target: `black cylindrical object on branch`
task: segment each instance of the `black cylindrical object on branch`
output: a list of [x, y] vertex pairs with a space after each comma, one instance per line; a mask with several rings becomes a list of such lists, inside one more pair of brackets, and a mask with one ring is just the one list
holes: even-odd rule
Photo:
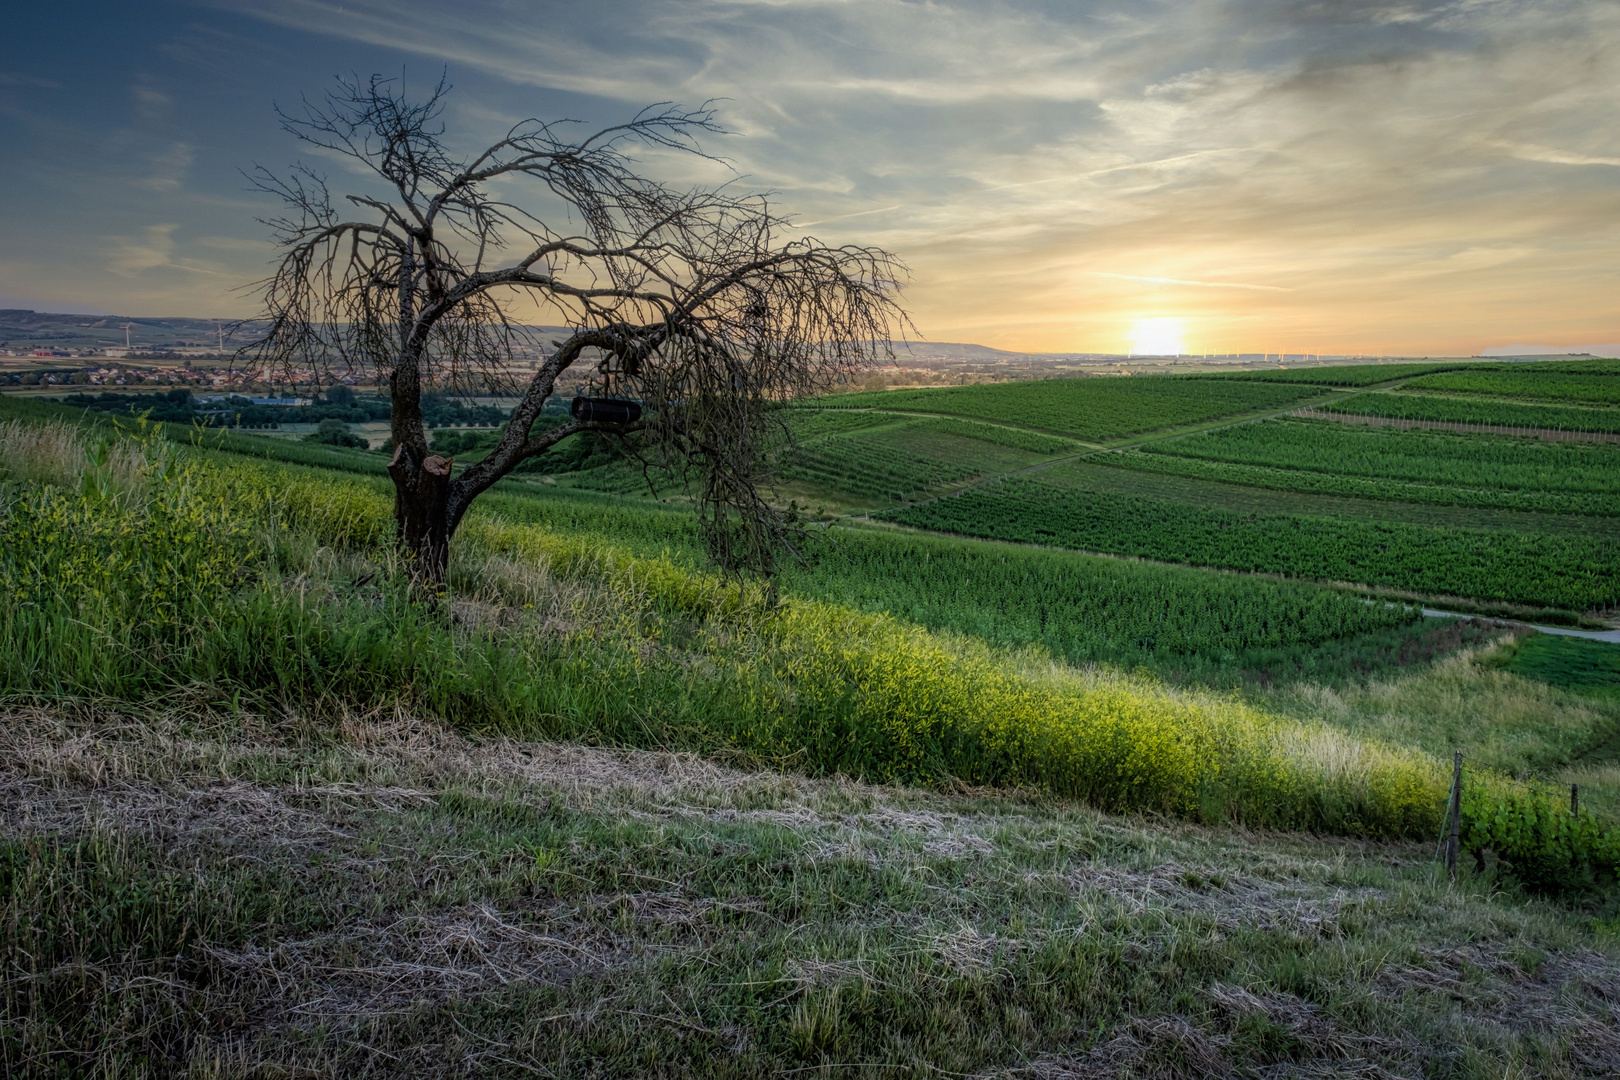
[[576, 397], [572, 400], [571, 413], [574, 419], [582, 422], [621, 425], [635, 422], [642, 416], [642, 407], [640, 403], [624, 399]]

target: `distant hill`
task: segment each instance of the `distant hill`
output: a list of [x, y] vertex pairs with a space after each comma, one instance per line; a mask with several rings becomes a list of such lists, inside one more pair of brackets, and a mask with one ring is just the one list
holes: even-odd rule
[[[0, 348], [25, 346], [31, 348], [54, 347], [73, 350], [121, 347], [126, 344], [125, 326], [129, 327], [127, 343], [136, 349], [216, 348], [222, 345], [227, 352], [250, 340], [262, 324], [255, 322], [239, 323], [235, 320], [181, 317], [103, 316], [46, 312], [23, 309], [0, 309]], [[564, 327], [530, 327], [542, 342], [567, 331]]]
[[[58, 347], [68, 349], [105, 348], [126, 345], [124, 324], [130, 324], [128, 344], [145, 349], [217, 347], [222, 340], [228, 350], [248, 339], [258, 324], [249, 323], [231, 335], [234, 320], [181, 317], [145, 317], [58, 313], [14, 308], [0, 310], [0, 346]], [[1055, 355], [1014, 352], [968, 343], [913, 341], [896, 347], [899, 361], [1014, 362], [1055, 359]], [[543, 343], [569, 332], [565, 327], [543, 326], [530, 328]]]
[[19, 309], [2, 309], [0, 313], [0, 346], [60, 347], [69, 349], [102, 348], [126, 345], [125, 325], [129, 326], [127, 342], [142, 349], [218, 347], [223, 333], [225, 347], [229, 349], [246, 338], [246, 330], [237, 330], [234, 340], [228, 332], [234, 320], [222, 320], [170, 317], [156, 318], [53, 313]]

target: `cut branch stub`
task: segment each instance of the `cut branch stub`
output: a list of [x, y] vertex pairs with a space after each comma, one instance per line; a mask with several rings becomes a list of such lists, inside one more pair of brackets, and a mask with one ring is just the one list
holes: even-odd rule
[[402, 550], [415, 555], [418, 564], [413, 570], [424, 580], [435, 582], [441, 581], [447, 568], [450, 530], [448, 511], [453, 459], [429, 454], [416, 463], [404, 445], [398, 446], [388, 468], [396, 489], [397, 536]]

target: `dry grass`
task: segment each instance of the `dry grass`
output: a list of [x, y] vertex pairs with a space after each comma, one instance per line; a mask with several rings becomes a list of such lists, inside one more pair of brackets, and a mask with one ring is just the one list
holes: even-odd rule
[[108, 480], [117, 490], [137, 489], [148, 466], [148, 448], [139, 442], [123, 439], [110, 441], [104, 446], [105, 458], [94, 462], [91, 449], [87, 442], [88, 427], [56, 421], [42, 423], [13, 420], [0, 423], [0, 480], [35, 481], [75, 487], [81, 476], [94, 463], [105, 471]]
[[1422, 669], [1357, 685], [1334, 687], [1301, 683], [1267, 695], [1265, 702], [1283, 712], [1326, 723], [1356, 739], [1367, 739], [1444, 754], [1462, 747], [1469, 762], [1520, 776], [1561, 777], [1566, 770], [1580, 767], [1581, 755], [1620, 731], [1620, 702], [1578, 695], [1504, 671], [1489, 664], [1493, 646], [1464, 650]]
[[[268, 888], [275, 919], [221, 926], [190, 948], [186, 967], [107, 957], [79, 962], [97, 983], [90, 1004], [139, 993], [190, 1003], [192, 1019], [166, 1036], [191, 1074], [425, 1075], [610, 1073], [756, 1075], [795, 1069], [878, 1077], [901, 1067], [982, 1076], [1403, 1076], [1445, 1068], [1455, 1075], [1604, 1076], [1620, 1070], [1620, 963], [1585, 915], [1498, 894], [1489, 880], [1445, 886], [1417, 846], [1307, 840], [1111, 818], [1068, 804], [1014, 793], [949, 795], [735, 769], [690, 755], [471, 739], [401, 713], [349, 717], [333, 730], [284, 719], [175, 711], [140, 718], [86, 710], [15, 710], [0, 718], [0, 840], [107, 836], [151, 872], [234, 881], [241, 895]], [[101, 1048], [149, 1045], [162, 1025], [93, 1032]], [[67, 968], [23, 980], [24, 959], [6, 955], [8, 991], [60, 984]], [[18, 1076], [44, 1061], [39, 1041], [6, 1058]], [[39, 1014], [12, 1014], [12, 1023], [44, 1040]]]

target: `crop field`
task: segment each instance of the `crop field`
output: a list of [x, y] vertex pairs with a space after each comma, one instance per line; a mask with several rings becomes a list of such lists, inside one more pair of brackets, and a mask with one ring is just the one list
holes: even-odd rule
[[1396, 363], [1349, 365], [1333, 365], [1211, 374], [1198, 377], [1222, 381], [1268, 382], [1336, 387], [1363, 387], [1406, 378], [1451, 370], [1460, 365], [1427, 363]]
[[1434, 394], [1368, 392], [1339, 401], [1314, 406], [1318, 411], [1399, 419], [1452, 422], [1510, 427], [1609, 433], [1620, 432], [1620, 408], [1590, 408], [1531, 404], [1514, 401], [1477, 399]]
[[1081, 473], [1058, 467], [1009, 478], [952, 497], [886, 512], [886, 520], [937, 531], [1310, 579], [1356, 582], [1363, 585], [1575, 611], [1606, 609], [1620, 603], [1620, 537], [1610, 532], [1552, 534], [1296, 514], [1256, 514], [1100, 490]]
[[807, 483], [835, 493], [874, 501], [880, 505], [909, 501], [964, 482], [1025, 466], [1039, 460], [1037, 455], [940, 430], [925, 423], [915, 424], [902, 423], [849, 436], [832, 436], [805, 443], [786, 453], [778, 471], [784, 481]]
[[1409, 502], [1510, 509], [1544, 513], [1620, 516], [1620, 445], [1609, 443], [1568, 443], [1434, 431], [1355, 427], [1330, 421], [1287, 418], [1231, 427], [1159, 442], [1107, 456], [1107, 464], [1267, 488]]
[[1036, 647], [1070, 664], [1099, 661], [1223, 681], [1243, 671], [1288, 670], [1328, 678], [1379, 667], [1426, 629], [1415, 608], [1367, 603], [1360, 597], [1321, 586], [1122, 561], [1076, 553], [873, 530], [842, 530], [818, 547], [813, 563], [786, 571], [782, 585], [795, 594], [827, 599], [1010, 648]]
[[[1620, 358], [1592, 358], [1549, 361], [1541, 361], [1480, 365], [1478, 370], [1527, 371], [1585, 375], [1620, 375]], [[1471, 366], [1468, 370], [1477, 370]]]
[[1567, 404], [1594, 406], [1620, 406], [1620, 378], [1602, 374], [1570, 374], [1535, 370], [1516, 369], [1508, 371], [1454, 371], [1420, 377], [1403, 384], [1402, 390], [1423, 391], [1520, 398]]
[[1343, 475], [1335, 473], [1240, 464], [1130, 450], [1109, 457], [1109, 466], [1254, 488], [1442, 507], [1465, 507], [1543, 514], [1574, 514], [1603, 517], [1620, 516], [1620, 499], [1611, 494], [1454, 486]]
[[[1085, 447], [1073, 440], [1023, 428], [959, 418], [866, 410], [796, 408], [789, 417], [789, 442], [773, 453], [774, 477], [790, 486], [796, 497], [827, 499], [843, 505], [881, 507], [922, 498], [989, 476], [1023, 468], [1049, 457], [1081, 451]], [[647, 493], [648, 479], [636, 463], [618, 460], [563, 478], [567, 486], [630, 495]], [[678, 479], [655, 474], [652, 479], [656, 491], [679, 494], [683, 486]]]
[[1112, 440], [1155, 429], [1195, 423], [1241, 413], [1282, 408], [1320, 392], [1313, 386], [1284, 386], [1254, 382], [1191, 379], [1172, 376], [1070, 378], [935, 389], [858, 393], [819, 399], [816, 404], [831, 408], [874, 408], [950, 414], [1039, 429], [1092, 441]]

